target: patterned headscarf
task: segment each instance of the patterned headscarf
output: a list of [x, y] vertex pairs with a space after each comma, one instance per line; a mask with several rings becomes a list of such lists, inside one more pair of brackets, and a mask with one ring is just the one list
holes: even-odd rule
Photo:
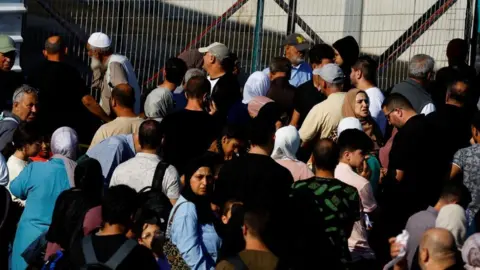
[[476, 234], [471, 235], [465, 242], [463, 247], [461, 251], [463, 260], [466, 264], [464, 269], [471, 270], [480, 270], [480, 233], [476, 233]]

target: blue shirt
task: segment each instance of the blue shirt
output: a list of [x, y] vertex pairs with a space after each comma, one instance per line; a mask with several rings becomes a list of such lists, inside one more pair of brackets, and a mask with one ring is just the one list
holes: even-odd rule
[[87, 156], [98, 160], [102, 168], [102, 172], [105, 179], [106, 185], [108, 188], [110, 180], [112, 176], [113, 172], [118, 165], [135, 156], [136, 151], [135, 150], [133, 139], [133, 135], [129, 134], [125, 135], [123, 134], [110, 137], [102, 141], [87, 151]]
[[[297, 87], [306, 82], [312, 79], [312, 71], [311, 67], [308, 63], [304, 62], [303, 62], [297, 66], [296, 67], [292, 65], [291, 68], [291, 74], [289, 82], [292, 86]], [[266, 74], [270, 73], [270, 70], [271, 69], [267, 68], [262, 71]]]
[[[169, 220], [172, 219], [173, 211], [175, 214], [171, 227], [167, 229], [167, 235], [176, 246], [185, 262], [193, 269], [214, 269], [222, 241], [221, 240], [216, 232], [213, 224], [199, 224], [196, 209], [193, 203], [188, 201], [182, 196], [180, 196], [170, 214]], [[174, 211], [178, 206], [178, 211]]]

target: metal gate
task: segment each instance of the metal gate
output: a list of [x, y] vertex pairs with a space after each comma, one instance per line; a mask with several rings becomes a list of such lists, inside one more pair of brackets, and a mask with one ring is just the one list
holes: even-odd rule
[[65, 36], [71, 53], [69, 60], [88, 78], [89, 70], [85, 47], [85, 41], [91, 32], [102, 31], [112, 37], [115, 51], [129, 57], [144, 88], [152, 87], [160, 81], [158, 73], [167, 58], [177, 55], [186, 49], [203, 46], [215, 41], [223, 42], [238, 55], [245, 74], [264, 68], [272, 57], [282, 55], [281, 41], [287, 33], [296, 32], [303, 34], [312, 41], [331, 43], [346, 35], [353, 35], [360, 44], [362, 53], [374, 56], [380, 64], [378, 82], [384, 89], [405, 78], [408, 59], [416, 53], [426, 53], [436, 58], [437, 68], [447, 65], [445, 51], [448, 41], [454, 38], [465, 38], [470, 41], [474, 24], [475, 0], [307, 0], [28, 0], [28, 14], [24, 31], [25, 43], [22, 49], [22, 65], [26, 70], [41, 58], [41, 50], [45, 39], [53, 33]]

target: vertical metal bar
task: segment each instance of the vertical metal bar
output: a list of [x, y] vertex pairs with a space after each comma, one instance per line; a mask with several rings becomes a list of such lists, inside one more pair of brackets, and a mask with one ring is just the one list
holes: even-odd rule
[[287, 29], [286, 34], [289, 35], [295, 32], [295, 28], [296, 23], [295, 22], [295, 18], [297, 10], [297, 0], [289, 0], [289, 5], [288, 3], [289, 9], [288, 14]]
[[256, 71], [259, 64], [259, 60], [261, 39], [261, 34], [263, 31], [263, 27], [264, 5], [264, 0], [258, 0], [257, 3], [257, 10], [255, 27], [254, 34], [254, 40], [252, 57], [252, 61], [251, 65], [252, 71]]

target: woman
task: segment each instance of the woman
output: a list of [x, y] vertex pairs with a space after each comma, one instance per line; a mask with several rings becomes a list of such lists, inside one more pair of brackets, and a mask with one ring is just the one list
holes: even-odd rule
[[448, 230], [453, 234], [458, 249], [462, 249], [464, 243], [466, 238], [467, 226], [465, 211], [462, 207], [456, 204], [450, 204], [441, 208], [439, 212], [437, 217], [435, 226], [439, 228], [443, 228]]
[[14, 241], [12, 257], [12, 270], [24, 270], [27, 266], [25, 261], [21, 256], [22, 252], [39, 236], [47, 230], [51, 222], [52, 215], [55, 202], [60, 193], [74, 185], [73, 173], [76, 163], [73, 161], [76, 157], [78, 142], [77, 133], [72, 129], [67, 127], [63, 127], [56, 130], [52, 136], [51, 147], [54, 155], [50, 161], [46, 162], [34, 162], [28, 165], [10, 185], [12, 195], [26, 201], [25, 209], [20, 219]]
[[462, 252], [462, 258], [465, 264], [465, 269], [468, 270], [476, 270], [480, 269], [480, 233], [477, 233], [472, 235], [465, 241], [463, 248], [462, 246], [461, 254]]
[[380, 129], [374, 120], [371, 116], [369, 110], [369, 101], [368, 96], [365, 91], [357, 89], [351, 89], [345, 96], [344, 103], [342, 109], [342, 114], [344, 118], [349, 117], [355, 117], [361, 122], [363, 130], [372, 140], [374, 143], [374, 150], [375, 154], [378, 154], [379, 147], [383, 146], [383, 137]]
[[290, 171], [295, 181], [302, 180], [310, 178], [314, 176], [313, 172], [309, 169], [307, 165], [296, 158], [296, 153], [300, 146], [300, 139], [299, 134], [297, 130], [294, 126], [288, 126], [280, 128], [276, 131], [275, 136], [275, 140], [274, 149], [271, 156], [275, 161]]
[[[7, 162], [7, 165], [9, 173], [9, 185], [6, 187], [9, 188], [10, 184], [20, 173], [27, 165], [30, 157], [37, 155], [40, 150], [40, 138], [34, 129], [30, 128], [25, 125], [20, 125], [15, 131], [13, 137], [13, 141], [12, 143], [15, 150], [14, 154], [10, 156]], [[24, 205], [24, 201], [21, 201], [21, 204]]]
[[347, 79], [344, 84], [344, 90], [349, 91], [352, 87], [350, 80], [351, 67], [354, 65], [358, 58], [360, 50], [359, 51], [359, 46], [356, 40], [351, 36], [347, 36], [340, 39], [331, 45], [334, 48], [335, 56], [334, 60], [336, 64], [340, 66]]
[[266, 96], [270, 86], [270, 80], [268, 76], [262, 72], [261, 71], [257, 71], [257, 72], [252, 73], [247, 80], [244, 87], [243, 94], [243, 98], [242, 103], [244, 104], [248, 104], [254, 97], [261, 96]]
[[233, 156], [238, 154], [239, 149], [241, 149], [244, 144], [246, 139], [246, 135], [243, 128], [241, 126], [233, 125], [228, 125], [224, 127], [224, 128], [220, 137], [213, 142], [212, 143], [209, 149], [210, 152], [216, 153], [221, 155], [225, 161], [231, 160]]
[[41, 136], [40, 141], [40, 150], [36, 156], [34, 156], [30, 157], [30, 161], [40, 162], [44, 162], [48, 161], [51, 157], [52, 155], [50, 147], [50, 138], [47, 136]]
[[156, 121], [161, 122], [163, 118], [174, 110], [174, 102], [172, 94], [170, 91], [164, 88], [157, 88], [150, 93], [147, 97], [145, 103], [144, 109], [145, 113], [145, 116]]
[[217, 221], [210, 207], [210, 196], [213, 190], [213, 163], [210, 158], [203, 156], [194, 160], [187, 166], [185, 176], [185, 185], [180, 197], [172, 209], [170, 216], [166, 235], [178, 249], [182, 257], [189, 266], [193, 269], [214, 269], [221, 244], [221, 240], [218, 235], [213, 223]]
[[91, 232], [95, 229], [101, 226], [101, 200], [103, 189], [103, 177], [100, 164], [97, 160], [90, 158], [86, 158], [76, 165], [74, 176], [75, 180], [75, 188], [62, 192], [56, 201], [51, 223], [46, 238], [49, 242], [46, 250], [45, 259], [47, 259], [58, 250], [63, 249], [68, 249], [74, 241]]

